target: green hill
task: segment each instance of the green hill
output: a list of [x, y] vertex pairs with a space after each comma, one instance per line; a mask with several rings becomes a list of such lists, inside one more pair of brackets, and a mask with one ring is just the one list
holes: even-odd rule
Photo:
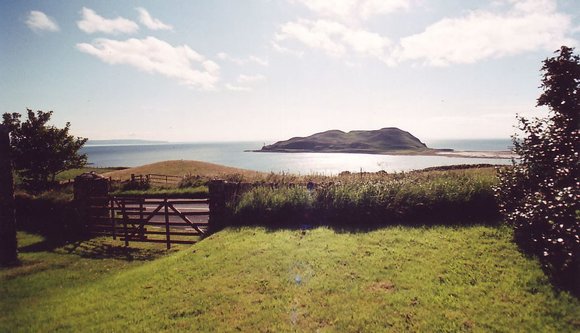
[[394, 127], [389, 127], [376, 130], [365, 131], [361, 130], [346, 132], [338, 130], [332, 130], [314, 134], [307, 137], [295, 137], [288, 140], [277, 142], [271, 145], [265, 145], [259, 152], [331, 152], [354, 153], [371, 153], [376, 154], [399, 153], [421, 153], [433, 151], [421, 141], [410, 133]]

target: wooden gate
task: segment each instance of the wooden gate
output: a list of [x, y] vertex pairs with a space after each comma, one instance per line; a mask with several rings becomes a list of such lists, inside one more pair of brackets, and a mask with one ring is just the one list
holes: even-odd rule
[[90, 234], [111, 236], [115, 239], [119, 238], [127, 245], [131, 242], [145, 242], [166, 243], [168, 250], [174, 244], [193, 244], [207, 231], [209, 215], [209, 199], [175, 199], [157, 196], [143, 197], [126, 197], [108, 196], [110, 197], [91, 198], [88, 210]]

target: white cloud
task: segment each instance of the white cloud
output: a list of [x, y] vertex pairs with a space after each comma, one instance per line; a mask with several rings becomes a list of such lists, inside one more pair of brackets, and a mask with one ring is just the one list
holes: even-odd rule
[[474, 63], [485, 59], [509, 56], [542, 49], [547, 50], [552, 50], [564, 44], [575, 44], [575, 41], [566, 35], [572, 30], [570, 16], [557, 12], [555, 1], [543, 0], [508, 0], [507, 4], [514, 4], [507, 12], [502, 13], [480, 10], [470, 12], [463, 17], [455, 18], [445, 18], [429, 26], [421, 33], [403, 38], [393, 56], [396, 61], [420, 61], [427, 65], [440, 66], [456, 63]]
[[60, 30], [58, 25], [55, 20], [49, 17], [42, 12], [38, 11], [31, 11], [25, 23], [32, 30], [36, 32], [45, 31], [49, 31], [54, 32]]
[[237, 84], [233, 84], [229, 83], [224, 85], [227, 90], [239, 92], [246, 92], [253, 91], [252, 84], [266, 80], [266, 76], [259, 74], [254, 75], [250, 75], [240, 74], [236, 80]]
[[359, 8], [360, 14], [362, 18], [366, 19], [372, 16], [385, 14], [401, 10], [407, 10], [410, 8], [411, 2], [410, 0], [368, 0], [366, 1], [360, 1]]
[[[364, 30], [350, 27], [340, 23], [326, 20], [317, 20], [315, 21], [300, 19], [294, 22], [289, 22], [281, 26], [275, 38], [276, 42], [289, 41], [296, 41], [310, 48], [320, 50], [333, 57], [341, 57], [351, 52], [357, 55], [374, 58], [386, 61], [386, 52], [391, 40], [378, 34]], [[276, 48], [277, 43], [273, 44]]]
[[217, 57], [222, 60], [228, 61], [234, 63], [238, 65], [244, 65], [249, 63], [253, 63], [266, 67], [269, 65], [268, 61], [263, 59], [256, 56], [251, 55], [246, 58], [241, 58], [232, 56], [224, 52], [217, 53]]
[[245, 62], [245, 61], [239, 58], [233, 57], [224, 52], [221, 52], [217, 54], [217, 56], [219, 59], [229, 61], [239, 65], [243, 65]]
[[98, 32], [113, 34], [125, 33], [129, 34], [134, 33], [139, 30], [139, 26], [133, 21], [120, 17], [113, 19], [107, 19], [98, 15], [94, 10], [85, 7], [81, 10], [83, 20], [77, 21], [77, 26], [83, 31], [90, 34]]
[[153, 18], [146, 9], [142, 8], [143, 7], [139, 7], [135, 9], [138, 11], [139, 15], [139, 19], [142, 24], [148, 28], [152, 30], [173, 30], [172, 26], [164, 23], [158, 19]]
[[411, 0], [290, 0], [291, 3], [297, 3], [305, 6], [318, 15], [331, 18], [343, 20], [352, 20], [357, 18], [362, 19], [367, 19], [373, 16], [385, 14], [409, 8]]
[[373, 16], [410, 8], [410, 0], [290, 0], [291, 3], [297, 3], [306, 7], [320, 18], [312, 20], [300, 19], [281, 25], [272, 44], [273, 49], [281, 53], [291, 54], [301, 57], [303, 52], [289, 47], [288, 43], [297, 42], [311, 49], [316, 49], [322, 51], [328, 55], [337, 58], [355, 55], [379, 60], [388, 63], [392, 62], [388, 55], [391, 43], [390, 39], [381, 35], [364, 29], [361, 24], [355, 21], [365, 20]]
[[290, 2], [304, 5], [321, 18], [313, 20], [300, 19], [281, 25], [272, 44], [273, 48], [282, 53], [297, 53], [296, 44], [321, 51], [332, 57], [348, 57], [355, 55], [379, 60], [389, 65], [410, 61], [432, 66], [442, 66], [459, 63], [473, 63], [487, 59], [493, 59], [541, 50], [553, 50], [562, 45], [579, 45], [570, 35], [578, 33], [578, 27], [572, 25], [572, 16], [558, 11], [556, 0], [497, 0], [487, 4], [487, 8], [470, 11], [461, 16], [444, 18], [426, 27], [423, 32], [402, 38], [398, 43], [393, 43], [386, 36], [369, 31], [365, 27], [364, 20], [372, 16], [411, 8], [411, 0], [334, 0], [289, 0]]
[[121, 64], [128, 65], [149, 73], [157, 73], [176, 80], [185, 85], [205, 90], [215, 89], [215, 84], [219, 81], [220, 71], [220, 66], [196, 52], [186, 45], [180, 46], [173, 46], [166, 42], [153, 37], [148, 37], [143, 39], [130, 39], [123, 41], [101, 38], [95, 40], [91, 43], [80, 43], [76, 45], [77, 49], [85, 53], [95, 56], [104, 62], [112, 65]]
[[552, 12], [557, 10], [557, 5], [556, 1], [552, 0], [507, 0], [507, 2], [514, 5], [514, 9], [523, 12], [531, 13], [546, 12]]
[[248, 57], [248, 59], [249, 61], [265, 67], [267, 67], [269, 64], [270, 63], [266, 60], [252, 55]]
[[242, 74], [238, 76], [237, 82], [242, 83], [253, 83], [266, 80], [266, 78], [265, 76], [260, 74], [252, 75], [246, 75]]
[[246, 86], [234, 85], [230, 84], [226, 84], [225, 86], [227, 90], [242, 92], [247, 92], [252, 91], [252, 88]]
[[304, 56], [304, 52], [303, 51], [293, 50], [285, 47], [281, 45], [274, 41], [272, 41], [271, 44], [272, 48], [276, 51], [283, 54], [287, 54], [301, 58]]

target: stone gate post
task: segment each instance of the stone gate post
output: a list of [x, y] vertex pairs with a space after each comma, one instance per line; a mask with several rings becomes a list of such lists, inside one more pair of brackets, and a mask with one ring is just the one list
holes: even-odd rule
[[[93, 172], [82, 174], [74, 178], [74, 199], [81, 221], [88, 227], [90, 227], [90, 217], [93, 216], [108, 217], [109, 213], [108, 204], [109, 203], [108, 196], [110, 185], [108, 179]], [[89, 212], [90, 207], [103, 207], [98, 210], [99, 211], [93, 210]]]
[[0, 124], [0, 266], [5, 266], [14, 264], [18, 262], [17, 253], [16, 221], [15, 214], [14, 192], [13, 171], [12, 165], [9, 132], [4, 125]]

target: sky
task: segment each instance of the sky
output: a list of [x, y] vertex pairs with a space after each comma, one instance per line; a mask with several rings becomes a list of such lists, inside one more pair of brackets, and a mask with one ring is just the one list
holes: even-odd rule
[[27, 109], [53, 111], [53, 124], [59, 127], [70, 121], [72, 134], [93, 139], [140, 139], [185, 142], [229, 141], [263, 141], [267, 143], [332, 129], [347, 131], [398, 127], [422, 139], [507, 138], [515, 132], [516, 114], [530, 117], [546, 113], [534, 107], [540, 91], [542, 61], [563, 45], [578, 47], [580, 38], [580, 0], [333, 0], [93, 1], [25, 1], [7, 0], [0, 3], [0, 111], [25, 113]]

